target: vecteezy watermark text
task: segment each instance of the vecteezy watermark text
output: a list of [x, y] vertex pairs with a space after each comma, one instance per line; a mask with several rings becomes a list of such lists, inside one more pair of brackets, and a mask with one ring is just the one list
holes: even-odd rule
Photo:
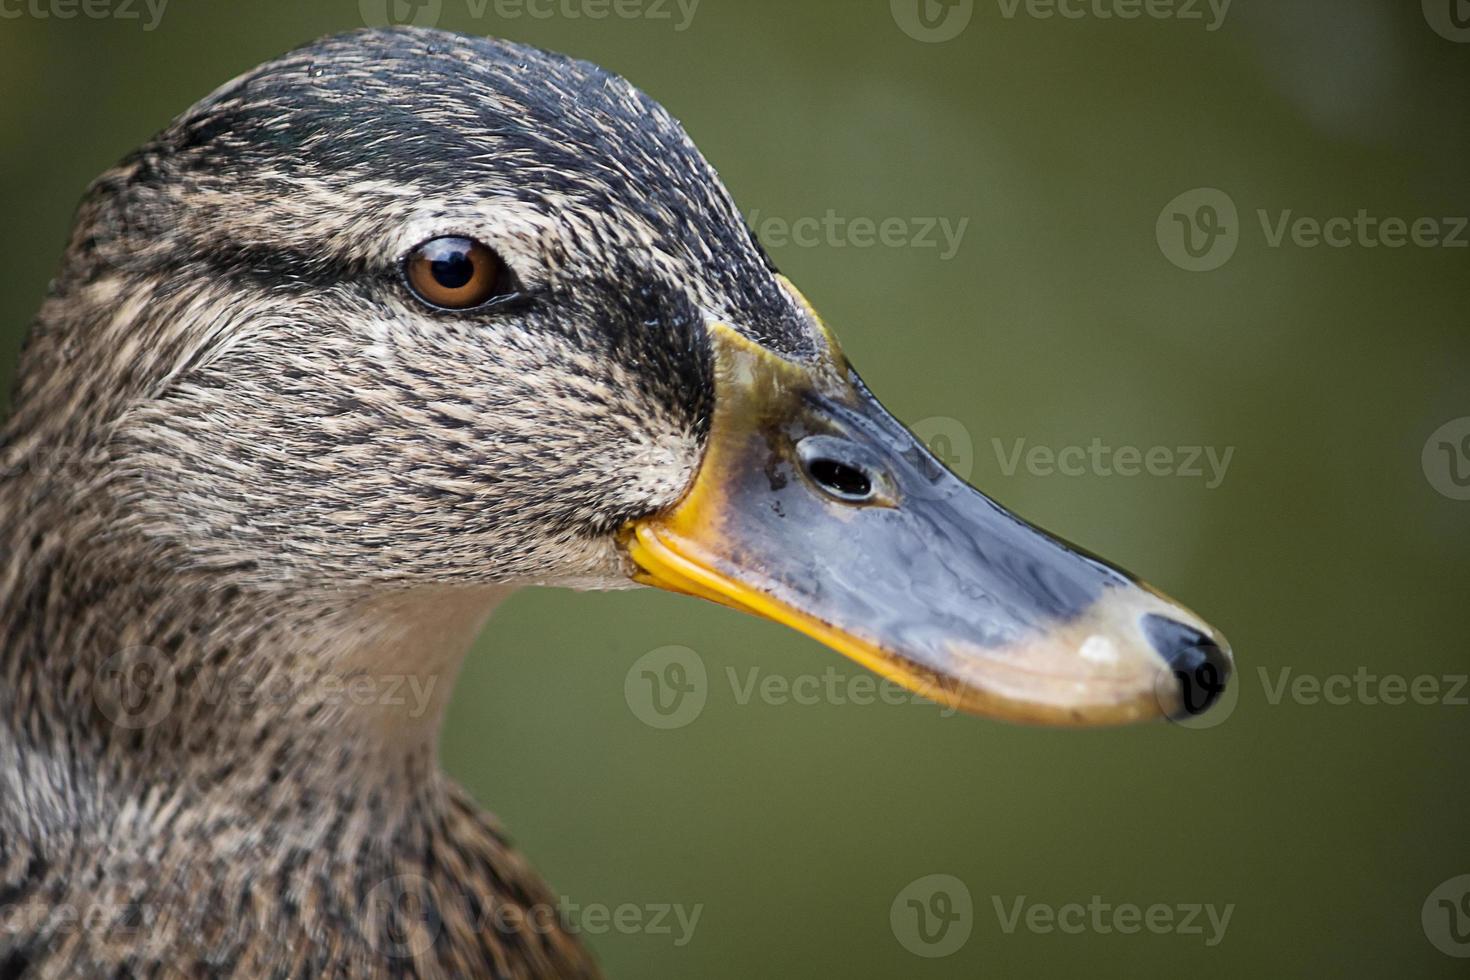
[[[453, 3], [462, 3], [466, 15], [475, 20], [490, 18], [501, 21], [565, 19], [575, 21], [640, 20], [671, 24], [675, 32], [683, 32], [690, 27], [702, 0], [449, 0]], [[365, 24], [376, 27], [394, 26], [436, 27], [443, 14], [446, 0], [359, 0], [359, 11]]]
[[945, 217], [894, 217], [880, 218], [842, 216], [834, 209], [829, 209], [821, 216], [810, 215], [792, 219], [775, 216], [765, 216], [757, 209], [747, 214], [747, 222], [763, 245], [772, 248], [796, 247], [800, 248], [869, 249], [873, 248], [939, 250], [939, 261], [950, 261], [958, 252], [970, 222], [969, 218], [952, 219]]
[[1217, 31], [1223, 24], [1234, 0], [996, 0], [1003, 17], [1010, 20], [1021, 14], [1039, 20], [1058, 18], [1070, 20], [1094, 19], [1099, 20], [1136, 20], [1140, 18], [1189, 22], [1203, 22], [1207, 32]]
[[488, 903], [469, 893], [456, 893], [420, 875], [405, 874], [382, 880], [369, 891], [359, 911], [367, 923], [389, 923], [388, 931], [370, 930], [375, 947], [394, 958], [415, 958], [428, 952], [438, 940], [450, 915], [459, 920], [462, 926], [479, 934], [498, 933], [505, 935], [547, 935], [560, 931], [571, 934], [602, 935], [611, 933], [668, 937], [676, 948], [689, 944], [704, 912], [704, 904], [622, 902], [615, 905], [575, 902], [563, 895], [555, 903], [539, 902], [524, 906], [509, 902]]
[[[1224, 940], [1236, 907], [1233, 903], [1157, 903], [1113, 902], [1094, 894], [1087, 900], [1056, 904], [1031, 900], [1027, 895], [1002, 896], [997, 894], [988, 897], [1000, 935], [1009, 936], [1023, 931], [1035, 935], [1063, 934], [1134, 935], [1142, 933], [1199, 937], [1206, 949], [1216, 947]], [[967, 943], [975, 927], [975, 903], [966, 882], [949, 874], [930, 874], [914, 880], [898, 892], [890, 906], [890, 926], [897, 941], [915, 955], [930, 958], [952, 955]]]
[[381, 707], [415, 720], [425, 717], [436, 702], [434, 696], [438, 675], [347, 673], [314, 673], [300, 676], [282, 670], [259, 677], [242, 675], [228, 677], [214, 675], [192, 678], [186, 691], [174, 662], [152, 647], [133, 647], [122, 650], [107, 659], [93, 678], [93, 699], [103, 714], [119, 728], [144, 729], [161, 723], [183, 699], [215, 708], [227, 706], [254, 707]]
[[14, 20], [23, 18], [69, 20], [78, 17], [95, 20], [109, 19], [142, 21], [143, 31], [153, 31], [161, 21], [169, 0], [0, 0], [0, 19]]
[[1131, 935], [1146, 932], [1157, 935], [1201, 936], [1205, 947], [1216, 947], [1224, 938], [1235, 909], [1233, 902], [1220, 907], [1212, 903], [1154, 903], [1144, 906], [1128, 902], [1113, 904], [1094, 894], [1087, 903], [1074, 902], [1057, 905], [1029, 901], [1024, 894], [1005, 901], [998, 895], [990, 897], [1002, 933], [1009, 935], [1021, 929], [1034, 934], [1045, 935], [1055, 933], [1074, 935], [1086, 933]]
[[772, 706], [855, 705], [860, 706], [875, 705], [931, 704], [938, 708], [941, 715], [950, 716], [956, 713], [956, 709], [933, 702], [893, 681], [867, 673], [847, 673], [830, 666], [820, 674], [803, 674], [791, 676], [762, 671], [759, 667], [751, 667], [743, 676], [733, 667], [726, 667], [725, 674], [736, 704], [743, 706], [755, 701]]
[[[1037, 21], [1090, 19], [1103, 21], [1166, 20], [1204, 24], [1206, 32], [1215, 32], [1223, 25], [1233, 0], [995, 0], [999, 16], [1009, 21], [1023, 16]], [[937, 43], [953, 40], [969, 27], [975, 12], [976, 0], [890, 0], [890, 9], [894, 21], [904, 33], [921, 42]]]
[[[1276, 250], [1292, 247], [1307, 250], [1322, 248], [1337, 249], [1470, 248], [1470, 216], [1424, 216], [1408, 217], [1377, 214], [1365, 208], [1337, 215], [1319, 216], [1298, 214], [1294, 209], [1256, 209], [1254, 215], [1265, 247]], [[1188, 271], [1204, 272], [1222, 268], [1235, 254], [1249, 223], [1243, 223], [1233, 198], [1218, 188], [1201, 187], [1180, 194], [1165, 206], [1156, 220], [1156, 239], [1161, 252], [1173, 264]]]
[[1279, 667], [1273, 672], [1264, 667], [1256, 668], [1268, 704], [1275, 706], [1288, 699], [1294, 704], [1308, 706], [1323, 704], [1334, 706], [1357, 704], [1370, 706], [1415, 704], [1420, 705], [1470, 706], [1470, 675], [1462, 674], [1431, 675], [1380, 674], [1360, 665], [1352, 674], [1338, 673], [1325, 676], [1296, 672], [1290, 667]]
[[[957, 710], [892, 681], [866, 672], [847, 673], [830, 666], [820, 674], [784, 675], [753, 667], [743, 672], [727, 666], [722, 675], [734, 704], [745, 707], [754, 703], [775, 707], [828, 705], [843, 706], [897, 705], [916, 704], [935, 708], [942, 717], [954, 715]], [[712, 692], [708, 672], [700, 654], [685, 646], [668, 646], [652, 650], [637, 659], [624, 676], [624, 698], [632, 714], [650, 727], [667, 730], [686, 727], [701, 715]]]
[[991, 440], [1000, 470], [1007, 477], [1012, 476], [1024, 465], [1028, 474], [1040, 477], [1059, 475], [1071, 477], [1091, 476], [1128, 478], [1144, 476], [1204, 479], [1206, 489], [1215, 490], [1223, 482], [1235, 452], [1235, 447], [1193, 446], [1169, 447], [1109, 446], [1096, 436], [1086, 446], [1074, 445], [1057, 448], [1041, 445], [1029, 445], [1024, 438], [1015, 439], [1008, 448], [999, 437]]
[[119, 940], [136, 938], [146, 932], [157, 919], [157, 910], [146, 904], [131, 902], [90, 901], [83, 904], [64, 903], [54, 904], [32, 898], [0, 905], [0, 937], [34, 934], [44, 929], [63, 935], [76, 933]]

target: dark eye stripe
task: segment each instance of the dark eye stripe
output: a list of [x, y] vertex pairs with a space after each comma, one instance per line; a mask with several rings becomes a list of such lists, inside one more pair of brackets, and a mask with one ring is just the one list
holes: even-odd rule
[[[407, 281], [407, 259], [388, 269], [370, 257], [349, 256], [323, 249], [319, 251], [275, 244], [246, 244], [219, 237], [204, 247], [152, 250], [119, 257], [96, 258], [89, 279], [121, 272], [136, 274], [167, 271], [168, 275], [157, 287], [166, 295], [191, 288], [204, 278], [228, 285], [295, 294], [308, 294], [338, 288], [359, 289], [383, 284], [386, 279], [400, 289]], [[459, 238], [465, 247], [446, 250], [433, 265], [436, 287], [448, 290], [469, 290], [476, 265], [467, 257], [471, 247], [485, 250], [493, 259], [497, 273], [496, 287], [482, 300], [462, 305], [439, 304], [423, 297], [409, 285], [416, 298], [427, 305], [456, 312], [491, 305], [533, 298], [512, 271], [487, 247], [473, 239]]]
[[203, 271], [222, 279], [248, 282], [269, 288], [302, 289], [328, 288], [375, 274], [375, 270], [364, 261], [281, 246], [243, 245], [226, 240], [215, 240], [205, 247], [143, 253], [125, 257], [119, 262], [101, 262], [101, 269], [112, 269], [115, 265], [128, 272], [147, 272], [155, 270], [168, 270], [181, 287], [192, 278], [177, 276], [179, 269]]

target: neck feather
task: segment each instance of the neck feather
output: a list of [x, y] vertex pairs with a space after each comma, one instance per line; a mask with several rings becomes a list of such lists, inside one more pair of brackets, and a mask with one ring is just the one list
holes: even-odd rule
[[329, 790], [344, 785], [410, 794], [432, 779], [438, 730], [462, 659], [491, 612], [510, 589], [500, 586], [389, 588], [317, 593], [227, 585], [205, 579], [180, 580], [53, 548], [44, 540], [25, 546], [24, 571], [10, 578], [26, 582], [0, 608], [0, 630], [7, 636], [3, 658], [6, 717], [25, 720], [38, 751], [63, 753], [69, 766], [107, 772], [113, 791], [129, 794], [168, 788], [254, 800], [271, 785]]
[[306, 595], [170, 580], [69, 547], [42, 532], [12, 536], [0, 552], [0, 584], [21, 585], [0, 599], [0, 901], [13, 914], [0, 938], [0, 968], [29, 963], [42, 975], [94, 975], [224, 957], [250, 975], [595, 977], [596, 968], [561, 920], [559, 902], [488, 816], [442, 775], [434, 758], [438, 729], [463, 653], [507, 588], [444, 588]]

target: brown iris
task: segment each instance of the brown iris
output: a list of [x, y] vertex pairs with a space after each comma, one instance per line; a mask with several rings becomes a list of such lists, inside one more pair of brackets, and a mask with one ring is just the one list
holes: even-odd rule
[[510, 292], [511, 278], [500, 259], [489, 247], [478, 241], [466, 237], [446, 236], [429, 240], [416, 247], [405, 259], [405, 278], [410, 288], [419, 299], [433, 306], [453, 310], [471, 309]]

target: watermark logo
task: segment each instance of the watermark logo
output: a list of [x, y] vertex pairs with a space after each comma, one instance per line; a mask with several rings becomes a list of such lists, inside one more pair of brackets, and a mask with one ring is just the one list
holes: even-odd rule
[[109, 191], [90, 205], [89, 243], [93, 255], [103, 264], [122, 272], [147, 271], [156, 267], [163, 256], [183, 246], [190, 216], [182, 212], [177, 199], [167, 194], [146, 195], [128, 191]]
[[665, 730], [685, 727], [697, 719], [704, 709], [708, 695], [708, 679], [704, 662], [695, 651], [684, 646], [666, 646], [646, 653], [631, 666], [625, 676], [624, 689], [625, 700], [633, 714], [650, 727]]
[[1240, 230], [1238, 211], [1232, 197], [1217, 188], [1199, 187], [1182, 193], [1169, 202], [1160, 213], [1156, 222], [1156, 240], [1163, 255], [1178, 268], [1193, 272], [1213, 271], [1225, 265], [1233, 256], [1239, 244]]
[[961, 479], [968, 481], [974, 472], [975, 460], [974, 441], [967, 427], [956, 419], [950, 417], [934, 416], [919, 420], [912, 428], [913, 434], [944, 466]]
[[364, 24], [371, 27], [408, 26], [430, 28], [437, 26], [442, 13], [442, 0], [359, 0], [359, 10]]
[[381, 881], [365, 897], [361, 913], [362, 920], [372, 926], [371, 941], [380, 952], [393, 958], [414, 958], [428, 951], [434, 944], [442, 928], [442, 921], [432, 897], [432, 884], [420, 875], [404, 874]]
[[1470, 958], [1470, 873], [1448, 879], [1433, 890], [1427, 898], [1421, 910], [1421, 923], [1426, 936], [1436, 949], [1448, 956], [1459, 958]]
[[1446, 498], [1461, 501], [1470, 500], [1470, 416], [1450, 420], [1436, 430], [1425, 443], [1421, 456], [1422, 469], [1431, 487]]
[[1434, 31], [1448, 40], [1459, 43], [1470, 43], [1470, 0], [1421, 0], [1425, 18]]
[[121, 651], [108, 658], [93, 678], [93, 697], [100, 710], [114, 725], [127, 729], [143, 729], [151, 727], [161, 721], [173, 707], [177, 696], [177, 687], [170, 664], [161, 652], [150, 647], [133, 647]]
[[890, 8], [894, 21], [904, 33], [915, 40], [926, 43], [941, 43], [958, 37], [969, 25], [974, 13], [974, 0], [890, 0]]
[[931, 874], [912, 881], [895, 896], [890, 908], [890, 925], [894, 936], [905, 949], [918, 956], [926, 958], [939, 958], [951, 955], [968, 943], [974, 924], [974, 909], [971, 893], [963, 880], [947, 874]]
[[1197, 730], [1214, 728], [1225, 722], [1234, 712], [1239, 703], [1241, 682], [1230, 680], [1216, 665], [1206, 662], [1191, 671], [1183, 670], [1162, 670], [1156, 679], [1155, 692], [1158, 703], [1167, 711], [1182, 703], [1186, 713], [1181, 715], [1169, 715], [1170, 722], [1180, 727]]

